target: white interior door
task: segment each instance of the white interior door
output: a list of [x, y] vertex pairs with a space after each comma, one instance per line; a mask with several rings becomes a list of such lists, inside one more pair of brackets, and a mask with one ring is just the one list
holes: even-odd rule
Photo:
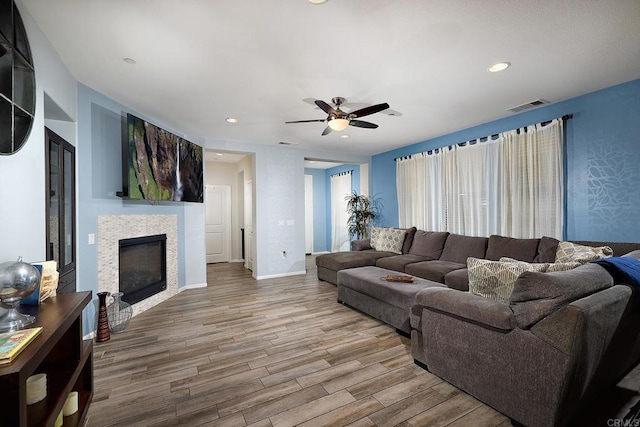
[[244, 191], [244, 217], [245, 239], [245, 267], [253, 272], [253, 186], [252, 181], [246, 181]]
[[231, 188], [228, 186], [206, 185], [206, 219], [205, 223], [206, 245], [206, 255], [207, 263], [213, 263], [226, 262], [230, 261], [231, 243]]
[[305, 175], [305, 251], [307, 255], [313, 253], [313, 175]]

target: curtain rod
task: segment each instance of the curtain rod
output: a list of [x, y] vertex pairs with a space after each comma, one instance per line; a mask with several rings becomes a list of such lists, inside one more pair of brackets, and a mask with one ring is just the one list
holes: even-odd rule
[[340, 176], [350, 174], [352, 174], [353, 170], [354, 169], [338, 173], [329, 176], [331, 177]]
[[[455, 145], [463, 146], [472, 141], [476, 141], [485, 142], [489, 138], [495, 138], [499, 136], [499, 134], [492, 134], [491, 136], [478, 138], [472, 140], [454, 144], [450, 145], [449, 148]], [[573, 114], [566, 114], [559, 118], [565, 122], [573, 118]], [[410, 159], [413, 155], [405, 155], [407, 156], [402, 156], [394, 158], [394, 161]], [[446, 147], [441, 147], [430, 150], [426, 151], [427, 154], [432, 154], [433, 152], [437, 152], [442, 149]], [[547, 125], [553, 121], [553, 119], [538, 123], [542, 126]], [[519, 128], [515, 130], [519, 132]], [[531, 124], [527, 126], [532, 126]]]

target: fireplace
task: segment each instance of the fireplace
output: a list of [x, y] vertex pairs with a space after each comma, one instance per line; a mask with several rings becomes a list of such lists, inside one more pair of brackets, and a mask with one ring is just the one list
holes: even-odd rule
[[166, 269], [166, 244], [167, 238], [166, 234], [156, 235], [119, 240], [119, 291], [124, 293], [122, 300], [134, 304], [160, 292], [167, 288]]

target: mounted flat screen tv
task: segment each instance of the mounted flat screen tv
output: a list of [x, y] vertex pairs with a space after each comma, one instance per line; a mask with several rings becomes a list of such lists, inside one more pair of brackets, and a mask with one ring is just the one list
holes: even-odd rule
[[161, 128], [131, 114], [127, 114], [127, 137], [123, 144], [123, 197], [135, 200], [164, 201], [203, 202], [203, 148]]

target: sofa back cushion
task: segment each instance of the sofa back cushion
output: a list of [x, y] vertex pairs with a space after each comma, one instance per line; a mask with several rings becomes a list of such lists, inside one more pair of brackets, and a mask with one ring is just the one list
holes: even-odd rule
[[414, 226], [405, 230], [405, 236], [402, 247], [402, 254], [406, 254], [410, 253], [410, 249], [413, 243], [414, 237], [416, 233], [417, 230], [418, 229]]
[[543, 236], [540, 240], [537, 251], [537, 254], [533, 262], [542, 263], [546, 262], [551, 263], [555, 262], [557, 248], [560, 241], [557, 239], [551, 237]]
[[448, 232], [435, 232], [419, 230], [415, 232], [409, 254], [425, 257], [429, 260], [435, 260], [440, 258], [446, 241], [449, 234]]
[[540, 239], [522, 239], [507, 237], [496, 235], [491, 235], [488, 241], [488, 245], [486, 255], [486, 259], [497, 261], [502, 257], [507, 257], [527, 262], [533, 262], [537, 254]]
[[477, 237], [465, 236], [457, 234], [449, 234], [445, 243], [440, 260], [445, 261], [454, 262], [467, 265], [467, 257], [484, 258], [486, 253], [488, 238], [484, 237]]
[[516, 281], [510, 300], [510, 306], [515, 315], [518, 326], [522, 329], [528, 329], [540, 320], [571, 302], [612, 286], [614, 282], [612, 276], [602, 267], [596, 264], [588, 263], [567, 271], [545, 273], [533, 272], [523, 272]]

